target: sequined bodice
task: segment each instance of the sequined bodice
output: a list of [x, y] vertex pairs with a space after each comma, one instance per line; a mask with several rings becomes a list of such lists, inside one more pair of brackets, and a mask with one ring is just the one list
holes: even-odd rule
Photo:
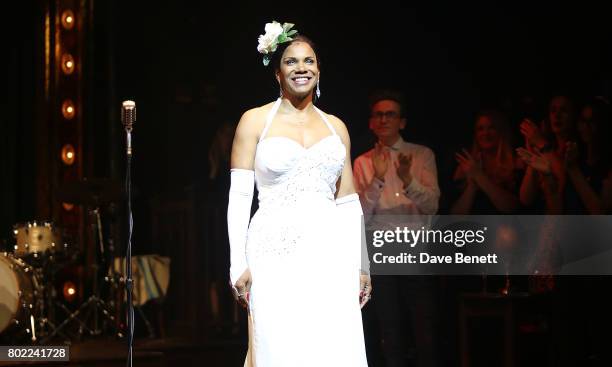
[[345, 148], [337, 135], [329, 135], [309, 148], [305, 148], [289, 138], [279, 137], [272, 137], [262, 140], [258, 146], [255, 161], [255, 171], [257, 186], [259, 193], [259, 207], [264, 208], [269, 206], [284, 207], [298, 204], [301, 200], [308, 201], [319, 198], [333, 201], [336, 188], [336, 182], [343, 168], [345, 156]]
[[256, 181], [259, 194], [259, 208], [276, 207], [287, 208], [304, 203], [311, 203], [320, 199], [333, 202], [336, 189], [336, 183], [342, 171], [346, 155], [345, 146], [323, 113], [317, 110], [329, 128], [331, 133], [310, 147], [306, 148], [290, 138], [278, 136], [265, 137], [265, 133], [280, 103], [280, 98], [271, 110], [266, 126], [257, 147], [254, 164]]

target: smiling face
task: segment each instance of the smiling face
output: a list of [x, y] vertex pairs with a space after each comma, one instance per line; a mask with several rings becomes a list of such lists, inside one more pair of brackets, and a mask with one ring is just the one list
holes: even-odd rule
[[280, 68], [276, 71], [276, 76], [284, 95], [289, 95], [303, 98], [311, 95], [316, 85], [319, 78], [319, 69], [317, 59], [315, 52], [307, 42], [295, 41], [285, 49], [280, 59]]
[[482, 115], [477, 119], [475, 127], [475, 132], [476, 142], [479, 149], [484, 151], [496, 149], [499, 143], [500, 137], [497, 129], [492, 120], [490, 116], [486, 115]]
[[391, 100], [381, 100], [372, 105], [369, 126], [370, 128], [378, 138], [379, 140], [391, 142], [395, 139], [399, 138], [401, 129], [405, 128], [406, 120], [401, 115], [401, 108], [399, 103]]
[[550, 127], [552, 131], [555, 135], [563, 134], [567, 134], [571, 130], [572, 126], [572, 106], [571, 102], [567, 97], [561, 96], [557, 96], [551, 100], [549, 107], [549, 113]]

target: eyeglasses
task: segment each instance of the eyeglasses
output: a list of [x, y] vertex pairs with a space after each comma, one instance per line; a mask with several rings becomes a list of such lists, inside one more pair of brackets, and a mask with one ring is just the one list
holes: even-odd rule
[[382, 120], [384, 116], [387, 119], [396, 119], [400, 117], [399, 113], [395, 111], [389, 111], [381, 112], [383, 111], [378, 111], [371, 114], [370, 118], [375, 119]]

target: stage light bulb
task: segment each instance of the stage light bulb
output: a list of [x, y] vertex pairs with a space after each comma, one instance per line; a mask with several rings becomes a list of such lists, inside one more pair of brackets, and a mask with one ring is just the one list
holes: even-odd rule
[[71, 211], [74, 207], [74, 205], [70, 203], [62, 203], [62, 205], [63, 209], [67, 211]]
[[69, 75], [73, 73], [75, 68], [75, 62], [73, 56], [70, 54], [65, 54], [63, 55], [62, 56], [61, 63], [61, 67], [64, 74]]
[[67, 144], [63, 146], [61, 153], [61, 158], [64, 164], [68, 165], [72, 165], [74, 163], [76, 155], [75, 150], [73, 146], [69, 144]]
[[61, 18], [61, 23], [64, 29], [69, 30], [70, 30], [74, 27], [75, 21], [74, 13], [70, 10], [66, 10], [62, 13]]
[[76, 109], [72, 100], [68, 99], [62, 103], [62, 115], [63, 115], [65, 119], [70, 120], [74, 117], [76, 113]]
[[70, 302], [74, 300], [77, 292], [75, 283], [69, 280], [64, 283], [62, 291], [65, 300]]

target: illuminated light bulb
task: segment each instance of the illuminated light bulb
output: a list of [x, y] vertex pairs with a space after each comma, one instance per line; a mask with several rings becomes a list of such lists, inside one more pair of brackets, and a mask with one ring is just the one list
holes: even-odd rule
[[69, 99], [66, 99], [62, 104], [62, 109], [61, 107], [62, 114], [65, 119], [70, 120], [75, 116], [76, 112], [76, 108], [73, 101]]
[[72, 165], [74, 163], [76, 156], [74, 147], [70, 144], [67, 144], [63, 146], [61, 153], [61, 158], [64, 164], [68, 165]]
[[75, 62], [73, 56], [70, 54], [63, 54], [61, 60], [61, 67], [64, 74], [69, 75], [73, 73], [75, 68]]
[[75, 18], [74, 13], [70, 10], [66, 10], [62, 12], [61, 19], [61, 23], [64, 29], [66, 30], [70, 30], [74, 27], [75, 23]]

